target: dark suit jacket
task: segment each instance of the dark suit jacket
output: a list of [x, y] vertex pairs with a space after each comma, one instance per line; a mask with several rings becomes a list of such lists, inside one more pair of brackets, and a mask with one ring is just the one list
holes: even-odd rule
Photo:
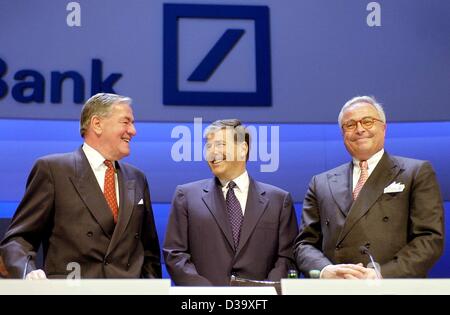
[[[369, 264], [369, 258], [361, 252], [360, 247], [366, 245], [374, 258], [381, 266], [381, 273], [384, 278], [415, 277], [426, 277], [427, 273], [442, 254], [444, 237], [443, 206], [437, 181], [433, 169], [428, 162], [392, 156], [385, 153], [363, 187], [356, 202], [352, 202], [352, 177], [353, 167], [352, 163], [346, 164], [329, 171], [313, 177], [304, 201], [301, 228], [295, 244], [295, 256], [299, 269], [305, 273], [313, 269], [320, 270], [328, 264], [353, 263]], [[394, 182], [405, 184], [403, 192], [391, 193], [384, 193], [384, 189]]]
[[[68, 263], [75, 262], [80, 265], [82, 278], [124, 278], [161, 277], [160, 252], [154, 221], [147, 181], [145, 175], [137, 169], [125, 163], [117, 163], [120, 200], [118, 223], [114, 226], [113, 217], [82, 148], [74, 152], [65, 154], [47, 156], [39, 159], [35, 164], [28, 179], [25, 194], [14, 216], [0, 248], [6, 267], [12, 277], [21, 277], [27, 256], [36, 252], [42, 242], [44, 255], [44, 270], [49, 278], [64, 277], [73, 270], [66, 270]], [[35, 268], [32, 260], [28, 272]], [[138, 204], [142, 198], [143, 204]]]
[[286, 276], [289, 267], [294, 266], [292, 252], [293, 243], [298, 230], [295, 212], [290, 194], [273, 186], [250, 180], [247, 202], [239, 245], [235, 253], [230, 223], [226, 211], [226, 204], [218, 179], [210, 179], [187, 184], [177, 187], [174, 197], [165, 239], [163, 250], [167, 268], [176, 285], [215, 285], [224, 286], [229, 285], [231, 275], [256, 280], [268, 280], [277, 281]]

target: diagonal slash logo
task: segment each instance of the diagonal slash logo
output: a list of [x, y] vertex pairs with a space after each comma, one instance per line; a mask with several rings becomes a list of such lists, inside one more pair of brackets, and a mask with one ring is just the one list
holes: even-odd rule
[[244, 34], [245, 31], [241, 29], [228, 29], [222, 36], [203, 60], [191, 75], [188, 79], [188, 81], [207, 81], [224, 59], [237, 43]]
[[[271, 87], [269, 10], [268, 6], [176, 4], [164, 4], [164, 9], [163, 94], [163, 105], [250, 106], [271, 106]], [[190, 71], [186, 77], [180, 77], [180, 54], [185, 53], [180, 45], [180, 35], [189, 36], [189, 44], [194, 46], [198, 34], [187, 34], [182, 32], [180, 19], [187, 20], [221, 21], [227, 23], [226, 21], [251, 21], [254, 26], [254, 34], [247, 34], [245, 29], [238, 27], [226, 27], [222, 34], [206, 54], [202, 53], [202, 59]], [[216, 73], [221, 66], [225, 66], [224, 60], [228, 60], [231, 52], [238, 47], [243, 48], [240, 44], [245, 37], [245, 42], [252, 41], [252, 50], [249, 54], [253, 60], [255, 73], [252, 73], [255, 89], [247, 90], [245, 86], [237, 89], [228, 91], [219, 91], [206, 84], [213, 78], [217, 77]], [[194, 84], [200, 84], [200, 90], [187, 90], [183, 82]], [[236, 82], [236, 71], [230, 71], [231, 75], [225, 78], [231, 82]], [[235, 58], [242, 57], [233, 52]], [[246, 69], [248, 75], [250, 70]]]

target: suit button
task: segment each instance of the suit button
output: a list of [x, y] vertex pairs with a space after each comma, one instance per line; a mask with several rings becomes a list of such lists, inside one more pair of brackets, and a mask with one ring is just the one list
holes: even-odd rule
[[139, 239], [140, 236], [139, 233], [136, 233], [134, 237], [135, 239]]
[[127, 264], [128, 269], [131, 265], [130, 263], [127, 263]]
[[329, 219], [326, 219], [325, 223], [328, 227], [329, 223]]
[[93, 232], [89, 231], [88, 233], [87, 231], [87, 236], [90, 237], [94, 236], [93, 235]]
[[103, 263], [104, 263], [105, 267], [106, 266], [110, 263], [105, 259]]
[[383, 216], [383, 222], [388, 222], [389, 221], [389, 217], [385, 216], [384, 218]]

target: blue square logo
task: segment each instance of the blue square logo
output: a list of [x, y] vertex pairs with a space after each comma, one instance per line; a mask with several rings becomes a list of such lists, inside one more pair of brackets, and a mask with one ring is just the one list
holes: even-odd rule
[[218, 106], [271, 106], [271, 74], [269, 8], [264, 6], [211, 5], [189, 4], [164, 4], [164, 34], [163, 101], [164, 105], [195, 105]]

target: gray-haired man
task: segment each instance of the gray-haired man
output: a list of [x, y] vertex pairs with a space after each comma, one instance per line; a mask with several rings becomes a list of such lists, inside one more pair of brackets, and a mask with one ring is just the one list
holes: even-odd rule
[[[78, 269], [81, 278], [148, 278], [161, 277], [160, 253], [151, 204], [148, 185], [145, 175], [133, 166], [118, 161], [130, 154], [130, 142], [136, 134], [130, 98], [112, 94], [100, 93], [91, 97], [83, 107], [80, 122], [80, 132], [85, 142], [76, 152], [46, 156], [37, 160], [29, 176], [25, 194], [14, 216], [0, 248], [7, 269], [11, 277], [21, 277], [25, 274], [27, 279], [56, 278], [66, 277], [68, 273]], [[33, 257], [42, 243], [44, 258], [44, 270], [37, 270]]]
[[[363, 96], [351, 99], [343, 106], [338, 118], [345, 145], [352, 158], [351, 162], [313, 177], [310, 183], [304, 202], [300, 232], [295, 244], [295, 256], [299, 269], [305, 274], [314, 269], [321, 270], [321, 278], [341, 278], [350, 279], [416, 277], [424, 277], [443, 252], [444, 229], [443, 222], [443, 206], [439, 187], [433, 170], [429, 162], [388, 155], [384, 150], [386, 120], [383, 108], [371, 97]], [[372, 255], [381, 268], [365, 268], [371, 259], [368, 254]]]

